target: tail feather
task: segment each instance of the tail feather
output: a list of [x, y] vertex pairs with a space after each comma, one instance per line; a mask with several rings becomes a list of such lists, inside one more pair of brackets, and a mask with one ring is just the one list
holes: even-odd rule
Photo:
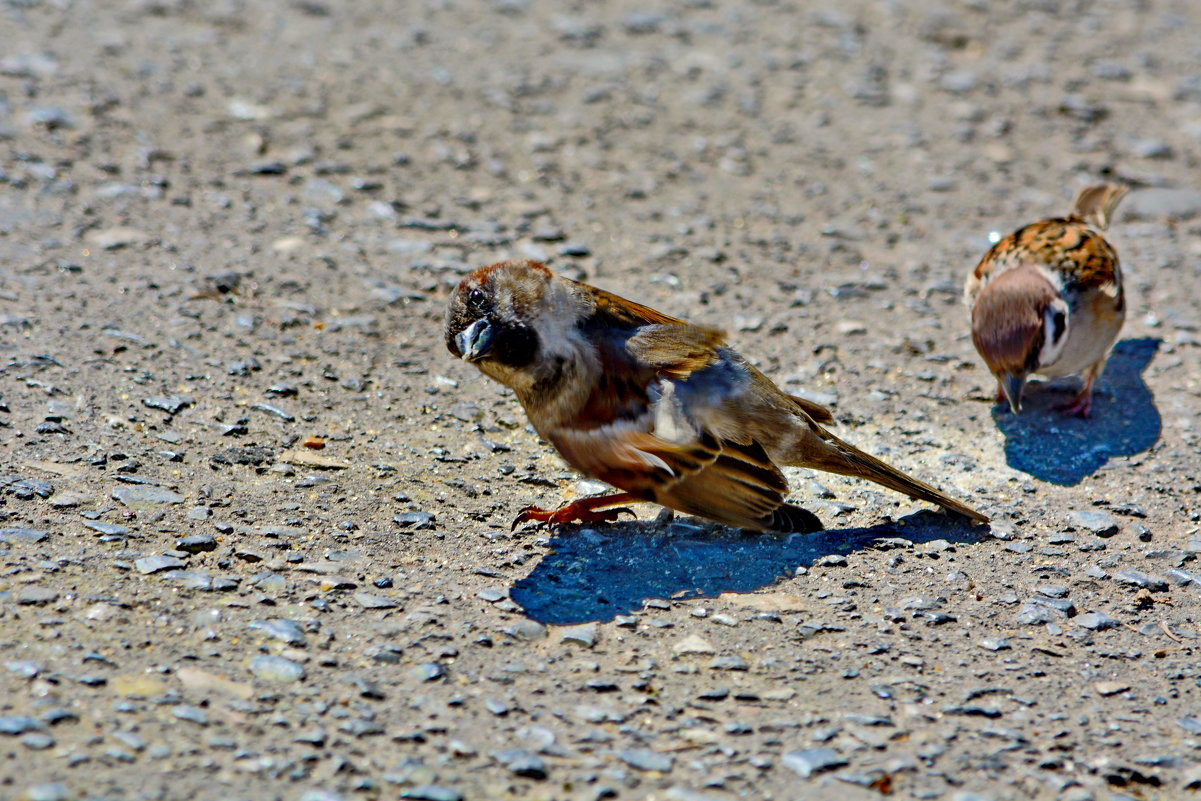
[[825, 471], [869, 480], [912, 498], [930, 502], [946, 510], [980, 523], [988, 522], [989, 518], [976, 510], [948, 496], [931, 486], [908, 475], [839, 439], [828, 432], [822, 432], [827, 448], [822, 448], [820, 454], [807, 454], [803, 466], [814, 467]]
[[1099, 230], [1106, 229], [1117, 206], [1129, 189], [1123, 185], [1111, 183], [1087, 186], [1078, 192], [1073, 203], [1071, 216], [1085, 222]]
[[811, 533], [823, 530], [824, 526], [816, 515], [803, 508], [788, 504], [784, 504], [759, 520], [763, 528], [769, 531], [789, 533]]

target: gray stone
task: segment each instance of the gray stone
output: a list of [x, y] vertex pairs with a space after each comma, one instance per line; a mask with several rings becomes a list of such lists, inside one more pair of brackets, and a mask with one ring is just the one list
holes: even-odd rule
[[1075, 624], [1084, 628], [1096, 631], [1101, 631], [1116, 628], [1120, 626], [1119, 621], [1103, 613], [1097, 612], [1088, 612], [1078, 616], [1074, 620]]
[[34, 529], [19, 527], [0, 528], [0, 542], [4, 542], [12, 545], [16, 544], [37, 543], [44, 541], [48, 536], [45, 532]]
[[280, 656], [270, 655], [262, 655], [254, 658], [250, 664], [250, 672], [259, 678], [268, 681], [280, 683], [291, 683], [299, 681], [305, 678], [306, 674], [305, 668], [301, 664]]
[[110, 537], [122, 537], [130, 534], [130, 529], [122, 525], [98, 521], [85, 520], [81, 522], [84, 527]]
[[201, 708], [190, 705], [177, 705], [171, 709], [171, 714], [178, 719], [194, 723], [201, 726], [207, 726], [209, 721], [206, 713]]
[[417, 801], [464, 801], [464, 794], [453, 788], [437, 785], [418, 785], [404, 791], [399, 796], [404, 799], [413, 799]]
[[163, 571], [180, 569], [186, 567], [186, 561], [173, 556], [161, 555], [154, 556], [141, 558], [135, 561], [135, 568], [141, 573], [147, 575]]
[[1124, 569], [1114, 573], [1113, 578], [1117, 582], [1157, 592], [1167, 591], [1168, 587], [1167, 581], [1153, 577], [1132, 569]]
[[598, 628], [596, 622], [565, 627], [560, 630], [560, 642], [575, 644], [586, 648], [590, 648], [594, 646], [597, 640], [597, 636]]
[[541, 780], [547, 778], [547, 769], [543, 760], [538, 756], [525, 749], [511, 749], [495, 753], [493, 757], [512, 773], [519, 776]]
[[21, 743], [26, 747], [30, 749], [39, 751], [48, 749], [54, 746], [56, 741], [54, 737], [48, 733], [43, 731], [36, 731], [28, 733], [21, 737]]
[[273, 619], [252, 621], [248, 626], [251, 630], [258, 631], [270, 637], [292, 645], [305, 646], [307, 642], [302, 629], [296, 622], [285, 619], [277, 618]]
[[847, 764], [847, 760], [843, 759], [834, 749], [827, 748], [792, 751], [784, 754], [781, 758], [781, 764], [795, 772], [803, 778], [808, 778], [816, 773]]
[[439, 664], [435, 662], [421, 663], [410, 670], [410, 675], [422, 682], [434, 681], [445, 677], [445, 669]]
[[619, 754], [621, 760], [637, 770], [648, 771], [670, 772], [674, 765], [674, 757], [669, 754], [665, 754], [644, 748], [622, 750]]
[[143, 405], [149, 408], [161, 409], [170, 415], [174, 415], [183, 409], [190, 405], [190, 401], [184, 398], [177, 396], [157, 396], [142, 399]]
[[65, 784], [59, 783], [47, 783], [28, 787], [21, 797], [21, 801], [69, 801], [72, 797], [71, 792]]
[[1168, 580], [1177, 586], [1186, 586], [1191, 584], [1201, 586], [1201, 577], [1191, 572], [1176, 568], [1172, 568], [1165, 571], [1165, 575]]
[[1201, 735], [1201, 719], [1194, 717], [1183, 717], [1178, 720], [1178, 724], [1186, 731], [1195, 735]]
[[34, 585], [25, 585], [16, 594], [16, 602], [20, 605], [30, 605], [37, 606], [49, 604], [55, 602], [59, 596], [57, 592], [51, 588]]
[[391, 609], [399, 606], [398, 602], [392, 599], [379, 596], [364, 592], [357, 592], [352, 595], [352, 599], [363, 608], [368, 609]]
[[1090, 532], [1101, 537], [1110, 537], [1118, 533], [1120, 526], [1116, 518], [1107, 512], [1094, 510], [1082, 510], [1071, 513], [1069, 521], [1073, 527]]
[[[175, 546], [177, 550], [183, 551], [189, 553], [198, 553], [212, 551], [216, 549], [217, 545], [216, 539], [210, 534], [200, 534], [184, 537], [176, 540]], [[204, 507], [198, 507], [203, 509], [208, 510]]]
[[547, 630], [545, 626], [535, 621], [523, 618], [506, 627], [504, 632], [515, 639], [525, 641], [533, 641], [542, 639], [547, 636]]
[[186, 500], [184, 496], [180, 494], [165, 488], [143, 485], [132, 485], [115, 488], [110, 496], [127, 507], [137, 510], [150, 510], [166, 504], [180, 504]]
[[20, 735], [30, 731], [35, 731], [43, 728], [43, 724], [35, 718], [27, 716], [6, 716], [0, 718], [0, 734], [9, 735]]
[[410, 530], [416, 530], [431, 529], [435, 528], [436, 523], [436, 519], [433, 513], [417, 511], [394, 514], [393, 520], [400, 528]]

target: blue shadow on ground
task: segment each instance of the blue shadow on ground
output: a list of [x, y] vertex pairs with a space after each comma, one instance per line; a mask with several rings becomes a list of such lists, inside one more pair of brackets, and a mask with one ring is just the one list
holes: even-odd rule
[[1041, 480], [1064, 486], [1076, 485], [1100, 468], [1111, 458], [1134, 455], [1148, 449], [1158, 441], [1161, 431], [1161, 419], [1142, 374], [1162, 343], [1160, 339], [1132, 339], [1119, 342], [1114, 348], [1094, 394], [1091, 418], [1069, 417], [1051, 407], [1070, 399], [1080, 385], [1069, 381], [1029, 385], [1024, 396], [1022, 413], [1014, 416], [1004, 404], [995, 405], [992, 413], [997, 426], [1006, 438], [1005, 450], [1007, 465]]
[[606, 620], [641, 609], [646, 598], [713, 597], [725, 592], [749, 592], [768, 586], [826, 555], [848, 553], [872, 547], [872, 543], [883, 538], [902, 538], [917, 543], [940, 539], [958, 543], [977, 542], [989, 529], [927, 510], [892, 522], [865, 528], [830, 530], [809, 534], [754, 533], [718, 527], [691, 529], [681, 534], [645, 521], [632, 521], [585, 529], [574, 527], [561, 529], [550, 539], [549, 552], [526, 578], [517, 581], [509, 596], [534, 620], [545, 624], [566, 625]]

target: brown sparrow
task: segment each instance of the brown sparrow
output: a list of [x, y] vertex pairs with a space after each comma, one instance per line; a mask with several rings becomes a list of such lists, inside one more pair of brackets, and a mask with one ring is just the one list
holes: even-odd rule
[[1089, 416], [1093, 385], [1104, 369], [1108, 354], [1125, 320], [1125, 304], [1118, 255], [1101, 234], [1127, 188], [1114, 184], [1099, 184], [1080, 190], [1067, 217], [1047, 219], [1024, 226], [995, 244], [967, 279], [964, 299], [971, 309], [973, 343], [998, 381], [998, 402], [1007, 400], [1014, 414], [1020, 411], [1024, 384], [1032, 373], [1051, 378], [1083, 374], [1083, 387], [1073, 400], [1058, 407], [1072, 415]]
[[528, 506], [513, 523], [616, 520], [621, 503], [650, 502], [729, 525], [758, 530], [810, 532], [823, 528], [814, 514], [784, 502], [789, 486], [778, 465], [794, 465], [869, 479], [913, 498], [922, 499], [979, 522], [986, 516], [837, 439], [817, 423], [833, 421], [831, 413], [817, 404], [786, 394], [724, 343], [721, 331], [693, 325], [560, 275], [533, 261], [508, 261], [478, 269], [463, 280], [449, 303], [445, 333], [448, 350], [513, 390], [533, 426], [575, 470], [621, 489], [618, 494], [578, 500], [552, 512]]

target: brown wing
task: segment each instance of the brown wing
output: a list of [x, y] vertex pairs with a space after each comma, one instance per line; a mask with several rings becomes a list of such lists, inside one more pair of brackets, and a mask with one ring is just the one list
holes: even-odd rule
[[988, 251], [973, 273], [977, 289], [998, 273], [1021, 264], [1034, 263], [1048, 267], [1062, 276], [1065, 282], [1081, 289], [1120, 286], [1120, 268], [1116, 252], [1103, 236], [1080, 220], [1069, 218], [1052, 218], [1028, 225], [1001, 240]]
[[572, 281], [595, 299], [596, 306], [595, 314], [599, 321], [603, 321], [620, 328], [628, 328], [651, 324], [686, 325], [685, 321], [672, 317], [647, 306], [633, 302], [614, 294], [589, 285]]
[[645, 325], [626, 341], [625, 348], [631, 358], [654, 369], [658, 374], [676, 379], [685, 379], [694, 372], [712, 365], [720, 359], [718, 350], [724, 343], [724, 334], [717, 330], [684, 323], [670, 325]]
[[557, 431], [551, 441], [568, 462], [582, 471], [647, 501], [733, 526], [761, 530], [775, 526], [775, 513], [783, 506], [788, 487], [786, 479], [757, 443], [745, 445], [719, 440], [702, 431], [696, 440], [684, 443], [670, 442], [629, 423], [619, 423], [603, 429]]

